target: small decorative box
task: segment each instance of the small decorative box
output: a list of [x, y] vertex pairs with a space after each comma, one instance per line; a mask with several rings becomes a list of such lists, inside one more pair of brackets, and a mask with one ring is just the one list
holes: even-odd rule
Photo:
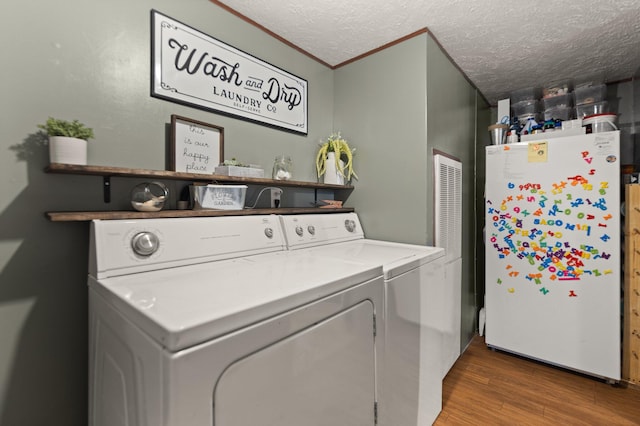
[[247, 185], [216, 185], [211, 184], [207, 185], [195, 185], [191, 186], [191, 194], [194, 201], [194, 209], [207, 209], [230, 210], [240, 210], [244, 208]]

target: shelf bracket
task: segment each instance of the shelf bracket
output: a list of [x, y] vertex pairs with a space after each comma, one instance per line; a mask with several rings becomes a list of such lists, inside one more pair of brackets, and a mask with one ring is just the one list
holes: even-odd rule
[[110, 176], [103, 176], [103, 197], [104, 203], [110, 203], [111, 199], [111, 185]]

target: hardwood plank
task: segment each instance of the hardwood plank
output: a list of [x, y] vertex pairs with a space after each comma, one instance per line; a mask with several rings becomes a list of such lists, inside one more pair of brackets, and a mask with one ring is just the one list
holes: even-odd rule
[[[504, 403], [502, 411], [503, 417], [513, 423], [513, 419], [527, 419], [532, 418], [536, 419], [541, 417], [544, 415], [545, 405], [537, 401], [521, 398], [510, 398], [509, 401]], [[536, 421], [524, 421], [518, 421], [518, 425], [529, 424], [533, 425], [538, 423]]]
[[[640, 424], [640, 391], [636, 388], [612, 387], [605, 384], [598, 383], [595, 389], [595, 404], [599, 407], [610, 412], [615, 413], [620, 417], [629, 421], [634, 421]], [[617, 409], [622, 406], [627, 407], [623, 412]]]
[[448, 374], [443, 383], [443, 409], [434, 424], [439, 426], [446, 425], [640, 425], [640, 389], [633, 387], [613, 386], [605, 383], [601, 380], [514, 355], [488, 349], [482, 337], [476, 336]]
[[622, 337], [623, 345], [623, 355], [622, 378], [636, 385], [640, 384], [640, 184], [626, 184], [625, 189], [625, 207], [624, 252], [625, 256], [624, 263], [624, 298], [623, 333]]

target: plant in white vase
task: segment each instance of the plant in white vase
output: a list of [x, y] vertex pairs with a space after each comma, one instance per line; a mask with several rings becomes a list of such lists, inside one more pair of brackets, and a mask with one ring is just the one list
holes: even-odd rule
[[316, 168], [318, 177], [324, 176], [324, 183], [341, 184], [345, 184], [345, 177], [348, 181], [353, 177], [358, 178], [353, 168], [353, 155], [356, 150], [351, 148], [346, 140], [342, 138], [340, 132], [329, 135], [328, 139], [321, 143], [316, 158]]
[[45, 123], [37, 126], [46, 132], [49, 137], [49, 150], [51, 163], [61, 163], [87, 165], [87, 140], [94, 138], [93, 129], [87, 127], [77, 120], [69, 121], [49, 117]]

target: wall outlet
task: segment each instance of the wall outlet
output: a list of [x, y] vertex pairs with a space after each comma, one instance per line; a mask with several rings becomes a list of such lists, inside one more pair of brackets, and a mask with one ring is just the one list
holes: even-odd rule
[[270, 189], [271, 195], [271, 208], [279, 208], [280, 206], [281, 197], [283, 190], [278, 188], [272, 188]]

